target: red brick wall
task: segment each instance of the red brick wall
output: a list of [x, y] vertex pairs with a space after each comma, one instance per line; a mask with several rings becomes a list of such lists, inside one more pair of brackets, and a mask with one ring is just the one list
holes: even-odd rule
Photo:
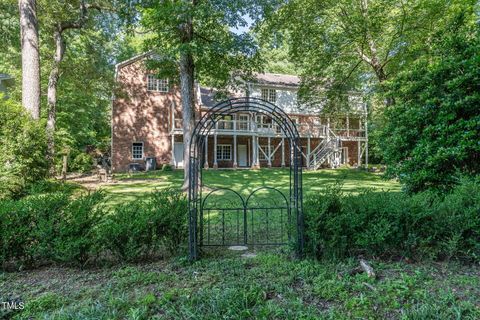
[[171, 162], [171, 142], [169, 134], [171, 127], [171, 107], [174, 101], [177, 107], [176, 117], [181, 117], [180, 98], [177, 88], [170, 88], [170, 92], [166, 93], [147, 91], [147, 72], [142, 59], [118, 69], [117, 80], [121, 86], [112, 104], [112, 170], [116, 172], [127, 171], [129, 163], [138, 162], [143, 164], [144, 160], [132, 160], [132, 142], [144, 142], [144, 156], [156, 156], [158, 165]]

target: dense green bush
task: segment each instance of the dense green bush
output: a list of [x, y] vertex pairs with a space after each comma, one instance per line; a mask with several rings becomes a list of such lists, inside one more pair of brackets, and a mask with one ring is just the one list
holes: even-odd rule
[[40, 193], [27, 196], [19, 200], [5, 199], [0, 201], [0, 266], [33, 267], [40, 264], [55, 262], [73, 264], [81, 266], [100, 258], [105, 259], [117, 258], [123, 261], [133, 261], [155, 257], [164, 252], [176, 253], [187, 237], [186, 219], [187, 209], [187, 200], [182, 192], [170, 189], [153, 192], [144, 199], [112, 208], [108, 210], [100, 204], [104, 198], [103, 192], [95, 192], [79, 196], [72, 200], [72, 191], [67, 188], [61, 188], [54, 182], [36, 183], [30, 191], [36, 191]]
[[32, 266], [36, 263], [55, 261], [81, 264], [85, 262], [97, 242], [93, 233], [100, 216], [104, 214], [97, 206], [104, 196], [97, 192], [80, 197], [72, 201], [69, 194], [65, 192], [29, 196], [17, 201], [11, 200], [0, 201], [0, 259], [1, 263], [14, 262], [18, 265]]
[[378, 137], [379, 148], [383, 153], [384, 160], [387, 165], [387, 174], [393, 177], [398, 177], [407, 190], [415, 192], [427, 189], [448, 189], [456, 183], [455, 178], [456, 173], [471, 175], [480, 174], [480, 144], [478, 143], [480, 135], [480, 61], [479, 57], [480, 47], [480, 33], [476, 24], [466, 24], [461, 18], [432, 40], [433, 44], [431, 55], [421, 56], [407, 70], [394, 78], [389, 85], [389, 96], [395, 103], [385, 108], [381, 133]]
[[16, 104], [8, 99], [3, 99], [0, 93], [0, 199], [16, 197], [21, 196], [29, 185], [44, 178], [47, 173], [47, 162], [45, 158], [46, 150], [46, 140], [44, 127], [44, 123], [40, 121], [33, 121], [20, 105]]
[[310, 197], [305, 201], [306, 247], [309, 254], [316, 257], [334, 258], [364, 254], [388, 257], [403, 256], [412, 258], [447, 259], [454, 257], [465, 259], [480, 260], [480, 179], [463, 181], [449, 193], [444, 195], [428, 191], [411, 195], [404, 193], [376, 192], [368, 192], [358, 195], [342, 195], [339, 186], [328, 188], [323, 194]]
[[69, 165], [69, 171], [79, 172], [84, 173], [90, 172], [93, 168], [94, 160], [92, 156], [83, 152], [79, 152], [73, 159]]
[[117, 207], [114, 212], [105, 219], [101, 228], [103, 236], [102, 241], [106, 248], [123, 260], [130, 261], [134, 261], [146, 257], [151, 256], [155, 250], [164, 249], [171, 253], [175, 253], [187, 237], [186, 219], [187, 209], [187, 202], [184, 194], [179, 191], [171, 189], [166, 189], [154, 192], [145, 200], [139, 200], [129, 204]]

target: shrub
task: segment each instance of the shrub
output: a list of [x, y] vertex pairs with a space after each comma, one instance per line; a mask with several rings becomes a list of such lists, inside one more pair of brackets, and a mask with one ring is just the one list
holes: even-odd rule
[[93, 169], [94, 160], [92, 156], [86, 153], [80, 152], [73, 159], [69, 165], [70, 172], [71, 171], [85, 173], [89, 172]]
[[187, 239], [187, 221], [188, 203], [184, 194], [181, 192], [174, 189], [166, 189], [162, 190], [157, 190], [151, 195], [151, 199], [149, 203], [153, 212], [153, 222], [156, 234], [164, 248], [171, 253], [177, 252], [180, 246]]
[[186, 238], [187, 233], [186, 226], [187, 202], [185, 196], [179, 191], [171, 189], [157, 190], [148, 196], [147, 200], [138, 200], [132, 203], [115, 208], [113, 213], [106, 218], [102, 226], [102, 241], [107, 249], [120, 258], [127, 261], [134, 261], [153, 255], [155, 249], [163, 248], [171, 253], [175, 253]]
[[388, 257], [401, 256], [423, 259], [449, 259], [453, 257], [477, 260], [480, 258], [480, 181], [471, 179], [463, 181], [447, 195], [442, 195], [432, 192], [423, 192], [413, 195], [402, 193], [374, 192], [368, 191], [356, 196], [352, 195], [346, 196], [342, 195], [338, 186], [330, 187], [321, 195], [308, 197], [305, 203], [306, 248], [309, 255], [321, 258], [337, 258], [362, 254]]
[[31, 184], [44, 178], [47, 173], [47, 162], [45, 157], [46, 151], [46, 141], [44, 125], [41, 121], [33, 121], [20, 105], [13, 103], [10, 99], [5, 100], [0, 94], [0, 199], [11, 198], [17, 198], [24, 194], [25, 189]]
[[105, 198], [103, 192], [95, 192], [79, 197], [70, 203], [63, 211], [62, 217], [59, 217], [57, 228], [59, 232], [54, 240], [54, 261], [67, 262], [84, 265], [90, 258], [95, 258], [100, 248], [98, 241], [98, 226], [99, 222], [106, 213], [103, 207], [99, 206], [100, 202]]
[[120, 259], [127, 261], [134, 261], [145, 257], [151, 253], [154, 245], [153, 232], [153, 225], [151, 222], [151, 212], [143, 201], [138, 200], [131, 203], [117, 206], [111, 214], [107, 216], [100, 228], [101, 230], [101, 235], [100, 237], [104, 247]]
[[165, 172], [172, 171], [173, 169], [171, 165], [169, 164], [163, 164], [162, 167], [161, 171]]
[[40, 263], [56, 261], [83, 264], [91, 254], [96, 243], [95, 228], [98, 217], [103, 213], [97, 206], [104, 195], [97, 192], [80, 197], [72, 201], [68, 193], [57, 192], [49, 194], [29, 196], [17, 201], [11, 200], [0, 201], [0, 263], [13, 262], [17, 265], [30, 267]]

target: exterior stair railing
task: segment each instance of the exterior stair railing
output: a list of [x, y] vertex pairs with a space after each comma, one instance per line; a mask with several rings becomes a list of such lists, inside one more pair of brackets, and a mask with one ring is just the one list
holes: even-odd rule
[[326, 137], [312, 152], [310, 157], [310, 161], [308, 164], [308, 168], [312, 170], [316, 170], [320, 168], [331, 156], [339, 152], [340, 140], [330, 128], [327, 128], [327, 133]]

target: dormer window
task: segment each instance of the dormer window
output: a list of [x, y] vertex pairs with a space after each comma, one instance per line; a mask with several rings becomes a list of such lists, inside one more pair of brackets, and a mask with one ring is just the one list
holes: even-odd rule
[[262, 99], [268, 101], [272, 103], [276, 103], [277, 96], [276, 91], [275, 89], [265, 88], [266, 89], [261, 89], [261, 95]]
[[160, 79], [155, 76], [156, 75], [149, 74], [147, 77], [147, 91], [163, 92], [165, 93], [169, 91], [169, 88], [168, 79]]

